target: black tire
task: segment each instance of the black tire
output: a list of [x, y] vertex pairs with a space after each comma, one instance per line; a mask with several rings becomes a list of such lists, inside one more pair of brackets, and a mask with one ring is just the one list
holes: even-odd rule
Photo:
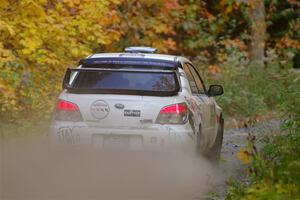
[[218, 130], [215, 142], [213, 146], [211, 147], [206, 155], [207, 158], [211, 161], [215, 163], [218, 163], [220, 159], [221, 155], [222, 146], [223, 142], [224, 124], [224, 120], [221, 115], [220, 122], [220, 124]]
[[199, 130], [197, 134], [196, 149], [196, 155], [199, 156], [204, 156], [205, 154], [205, 150], [204, 152], [203, 146], [201, 142], [202, 142], [202, 129], [200, 125]]

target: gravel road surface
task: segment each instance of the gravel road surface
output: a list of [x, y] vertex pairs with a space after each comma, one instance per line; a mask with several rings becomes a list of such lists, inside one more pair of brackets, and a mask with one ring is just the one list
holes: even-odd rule
[[247, 139], [249, 134], [256, 137], [257, 147], [259, 148], [261, 145], [263, 137], [267, 135], [270, 136], [278, 134], [280, 127], [280, 122], [277, 120], [272, 120], [274, 121], [263, 122], [253, 125], [255, 126], [244, 128], [228, 129], [224, 131], [224, 136], [222, 152], [222, 160], [219, 167], [221, 172], [224, 176], [224, 181], [216, 184], [204, 199], [209, 200], [221, 200], [225, 199], [227, 186], [226, 183], [227, 181], [232, 178], [241, 180], [245, 180], [246, 176], [245, 171], [245, 166], [238, 160], [236, 156], [240, 149], [247, 145]]

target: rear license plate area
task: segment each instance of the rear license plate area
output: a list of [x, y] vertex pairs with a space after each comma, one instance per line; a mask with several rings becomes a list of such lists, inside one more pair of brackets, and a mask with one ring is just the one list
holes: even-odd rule
[[103, 147], [106, 148], [128, 148], [130, 144], [129, 137], [130, 136], [116, 135], [105, 135], [103, 138]]
[[100, 134], [94, 134], [93, 137], [92, 142], [94, 147], [100, 148], [111, 149], [138, 149], [142, 147], [143, 145], [143, 141], [142, 136], [138, 135], [116, 135], [112, 134], [108, 135]]

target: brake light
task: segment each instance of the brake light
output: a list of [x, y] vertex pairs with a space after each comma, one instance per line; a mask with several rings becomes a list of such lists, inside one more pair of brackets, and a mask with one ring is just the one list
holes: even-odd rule
[[58, 110], [64, 110], [73, 111], [78, 110], [78, 109], [77, 105], [74, 104], [66, 101], [60, 100], [59, 99], [57, 106]]
[[55, 114], [55, 119], [61, 121], [74, 121], [74, 122], [78, 121], [82, 121], [82, 117], [78, 107], [76, 104], [63, 100], [59, 99], [57, 103]]
[[186, 104], [184, 103], [178, 103], [180, 104], [175, 104], [167, 106], [161, 109], [161, 110], [157, 118], [156, 123], [163, 124], [185, 124], [188, 118], [188, 108]]

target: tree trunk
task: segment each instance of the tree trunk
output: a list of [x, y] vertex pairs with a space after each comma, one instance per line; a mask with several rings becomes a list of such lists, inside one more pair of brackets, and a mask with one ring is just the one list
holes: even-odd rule
[[251, 7], [251, 13], [252, 21], [251, 28], [252, 36], [251, 53], [251, 57], [252, 61], [260, 63], [263, 63], [265, 49], [266, 31], [265, 10], [264, 0], [248, 0], [249, 3]]

